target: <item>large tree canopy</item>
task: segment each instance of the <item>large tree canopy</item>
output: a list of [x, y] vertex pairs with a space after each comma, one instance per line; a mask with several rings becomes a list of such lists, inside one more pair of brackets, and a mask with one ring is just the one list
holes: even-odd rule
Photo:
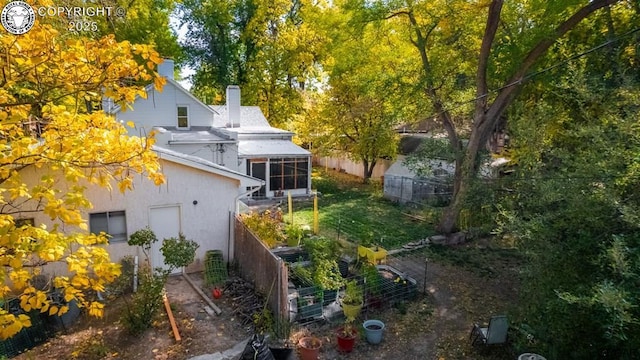
[[[38, 23], [24, 35], [15, 36], [4, 34], [0, 36], [0, 170], [0, 271], [4, 280], [0, 290], [0, 298], [18, 297], [22, 308], [27, 311], [36, 309], [51, 314], [63, 314], [68, 308], [52, 304], [46, 293], [55, 287], [68, 302], [74, 300], [88, 309], [89, 314], [100, 316], [104, 305], [86, 296], [91, 291], [103, 291], [106, 284], [119, 274], [119, 266], [111, 262], [104, 246], [108, 240], [105, 234], [95, 235], [87, 233], [87, 223], [81, 214], [92, 206], [84, 194], [88, 187], [98, 186], [110, 189], [113, 184], [122, 192], [132, 189], [134, 175], [145, 173], [156, 185], [163, 182], [156, 156], [151, 150], [152, 138], [129, 137], [123, 124], [101, 111], [94, 111], [94, 104], [105, 96], [124, 107], [138, 96], [146, 97], [145, 85], [154, 82], [157, 89], [162, 88], [163, 80], [154, 70], [161, 59], [151, 47], [116, 41], [113, 35], [94, 40], [59, 32], [50, 26]], [[24, 315], [16, 316], [0, 308], [0, 337], [5, 338], [13, 335], [29, 324], [29, 318]], [[65, 263], [69, 273], [55, 276], [48, 288], [35, 287], [34, 276], [40, 274], [43, 265], [55, 262]], [[51, 227], [19, 221], [35, 212], [45, 213], [55, 225]], [[24, 172], [34, 172], [38, 178], [27, 180]]]
[[187, 0], [180, 6], [188, 31], [184, 45], [189, 58], [189, 63], [196, 71], [193, 79], [194, 93], [208, 103], [222, 100], [227, 85], [236, 84], [242, 88], [242, 102], [248, 105], [259, 105], [265, 115], [274, 126], [284, 125], [290, 120], [292, 115], [300, 112], [302, 105], [302, 91], [312, 85], [317, 75], [316, 63], [323, 53], [324, 36], [307, 23], [307, 19], [313, 18], [317, 6], [308, 1], [281, 0], [268, 2], [258, 1], [213, 1]]
[[[502, 215], [499, 222], [510, 235], [514, 235], [527, 260], [523, 270], [522, 295], [519, 318], [530, 330], [542, 351], [560, 359], [579, 359], [596, 357], [600, 359], [633, 359], [640, 344], [637, 337], [640, 314], [637, 294], [640, 290], [637, 280], [640, 269], [639, 247], [640, 203], [638, 198], [640, 141], [638, 129], [640, 114], [637, 103], [640, 96], [638, 82], [631, 73], [615, 88], [605, 85], [610, 80], [602, 75], [612, 69], [601, 67], [598, 75], [585, 71], [585, 65], [596, 59], [592, 57], [579, 62], [563, 75], [558, 74], [553, 86], [547, 86], [544, 92], [533, 91], [516, 103], [510, 114], [512, 121], [510, 132], [515, 135], [513, 147], [518, 163], [516, 170], [502, 185], [511, 190], [501, 203]], [[537, 104], [535, 110], [523, 111], [532, 100]], [[593, 329], [587, 333], [577, 329]]]
[[[555, 43], [593, 13], [619, 1], [613, 0], [509, 3], [505, 6], [503, 0], [493, 0], [489, 2], [471, 3], [464, 1], [368, 1], [352, 0], [352, 6], [360, 11], [365, 21], [388, 21], [399, 22], [411, 30], [409, 40], [415, 47], [418, 61], [423, 69], [422, 84], [424, 96], [431, 101], [432, 108], [448, 137], [453, 151], [457, 154], [453, 197], [451, 203], [444, 213], [439, 226], [440, 232], [449, 233], [455, 230], [458, 217], [479, 169], [479, 155], [484, 149], [491, 135], [504, 121], [504, 112], [516, 96], [520, 88]], [[461, 94], [471, 95], [461, 104]], [[468, 138], [468, 142], [463, 146], [462, 137]]]
[[395, 158], [398, 146], [398, 137], [396, 129], [403, 120], [415, 116], [413, 99], [410, 95], [417, 79], [417, 69], [411, 59], [404, 55], [412, 49], [402, 40], [403, 35], [389, 25], [377, 27], [367, 23], [353, 26], [350, 12], [339, 7], [325, 13], [325, 22], [317, 25], [327, 27], [326, 32], [330, 34], [332, 41], [328, 48], [327, 55], [322, 65], [327, 74], [328, 80], [321, 97], [319, 114], [305, 118], [309, 124], [302, 128], [304, 134], [315, 145], [314, 151], [329, 154], [345, 155], [362, 164], [365, 182], [370, 178], [377, 162], [380, 158], [391, 159]]

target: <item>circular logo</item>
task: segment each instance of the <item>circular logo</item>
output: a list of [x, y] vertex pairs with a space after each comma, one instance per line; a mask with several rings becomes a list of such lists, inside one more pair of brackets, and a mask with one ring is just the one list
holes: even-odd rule
[[13, 1], [5, 5], [1, 13], [0, 22], [9, 33], [16, 35], [20, 35], [29, 31], [33, 26], [35, 22], [35, 12], [30, 5], [22, 1]]

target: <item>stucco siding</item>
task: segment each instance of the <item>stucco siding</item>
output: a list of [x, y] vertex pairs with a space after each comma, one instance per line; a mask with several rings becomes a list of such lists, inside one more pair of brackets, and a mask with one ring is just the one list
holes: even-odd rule
[[[96, 213], [116, 211], [125, 211], [127, 237], [139, 229], [149, 226], [149, 215], [151, 207], [179, 206], [181, 231], [187, 238], [196, 241], [200, 246], [197, 251], [195, 263], [188, 270], [202, 270], [204, 255], [207, 250], [221, 250], [226, 258], [229, 253], [230, 225], [230, 211], [234, 210], [236, 197], [239, 192], [239, 181], [165, 160], [161, 160], [162, 168], [167, 183], [157, 187], [143, 176], [136, 176], [134, 183], [134, 190], [121, 194], [115, 185], [112, 191], [93, 185], [87, 185], [87, 197], [93, 205], [92, 209], [85, 211], [84, 216], [87, 221], [90, 213]], [[107, 244], [113, 262], [127, 255], [137, 255], [143, 260], [141, 248], [133, 247], [124, 241]], [[15, 217], [33, 218], [36, 225], [45, 224], [50, 227], [57, 223], [42, 213], [26, 213]], [[26, 183], [32, 183], [44, 173], [50, 173], [45, 169], [28, 168], [20, 171]], [[60, 265], [46, 267], [45, 272], [63, 273], [65, 267]], [[70, 233], [81, 231], [79, 228], [66, 226], [63, 231]], [[66, 185], [63, 181], [59, 181], [59, 188], [64, 189]]]
[[127, 109], [116, 114], [117, 119], [125, 122], [129, 121], [133, 121], [136, 126], [136, 129], [129, 129], [129, 134], [138, 136], [141, 135], [141, 130], [143, 127], [147, 134], [153, 126], [177, 126], [177, 106], [183, 105], [188, 107], [188, 116], [189, 126], [212, 126], [213, 122], [213, 113], [208, 107], [204, 106], [182, 91], [178, 89], [172, 83], [167, 83], [161, 92], [154, 90], [149, 91], [146, 99], [138, 98], [134, 104], [133, 109]]
[[220, 153], [215, 144], [173, 144], [169, 145], [161, 144], [161, 146], [186, 154], [200, 157], [207, 160], [235, 171], [245, 172], [246, 167], [241, 169], [238, 165], [238, 148], [237, 144], [224, 144], [224, 152]]

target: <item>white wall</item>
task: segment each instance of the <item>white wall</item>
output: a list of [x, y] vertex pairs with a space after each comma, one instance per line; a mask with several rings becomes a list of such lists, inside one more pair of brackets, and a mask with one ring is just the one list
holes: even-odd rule
[[160, 139], [158, 139], [158, 145], [179, 152], [186, 154], [200, 157], [204, 159], [226, 167], [229, 169], [243, 173], [245, 173], [246, 167], [240, 168], [238, 164], [238, 148], [237, 144], [229, 144], [227, 143], [223, 145], [225, 150], [222, 154], [218, 151], [215, 151], [216, 147], [216, 144], [175, 144], [169, 145], [160, 143]]
[[[204, 255], [207, 250], [222, 250], [226, 259], [229, 250], [230, 218], [229, 212], [235, 209], [235, 198], [239, 191], [239, 181], [164, 160], [160, 160], [166, 179], [166, 183], [158, 187], [144, 177], [138, 175], [134, 182], [134, 190], [121, 194], [116, 187], [111, 191], [95, 186], [89, 185], [87, 196], [94, 208], [86, 212], [86, 220], [89, 213], [126, 210], [127, 235], [129, 235], [149, 224], [149, 209], [156, 206], [177, 205], [181, 207], [181, 230], [187, 238], [196, 241], [200, 246], [197, 251], [195, 263], [187, 270], [199, 270], [203, 268]], [[107, 245], [113, 262], [117, 262], [126, 255], [137, 255], [143, 258], [140, 248], [129, 246], [125, 241]], [[44, 213], [28, 213], [23, 217], [33, 217], [36, 225], [45, 224], [49, 227], [54, 224]], [[29, 167], [21, 172], [25, 181], [29, 183], [41, 176], [42, 172]], [[48, 266], [47, 272], [62, 273], [67, 266]], [[71, 228], [67, 226], [64, 230], [69, 233], [80, 231], [77, 227]], [[193, 204], [194, 199], [198, 204]]]
[[213, 122], [213, 112], [209, 110], [196, 101], [192, 97], [177, 89], [175, 85], [168, 82], [164, 87], [162, 93], [152, 89], [148, 94], [147, 99], [137, 99], [133, 105], [133, 109], [129, 109], [120, 112], [116, 115], [117, 119], [125, 122], [132, 121], [136, 124], [136, 129], [129, 129], [129, 133], [140, 137], [143, 127], [147, 134], [153, 126], [177, 126], [177, 105], [188, 105], [188, 117], [190, 126], [212, 126]]

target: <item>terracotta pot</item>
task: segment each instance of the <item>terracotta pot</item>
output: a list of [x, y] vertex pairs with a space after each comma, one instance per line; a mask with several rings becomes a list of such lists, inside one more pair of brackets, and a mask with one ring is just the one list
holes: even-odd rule
[[299, 340], [298, 344], [301, 360], [317, 360], [319, 356], [319, 350], [322, 344], [321, 339], [314, 337], [304, 337]]
[[337, 330], [337, 335], [338, 351], [348, 353], [352, 351], [354, 347], [356, 338], [358, 333], [356, 329], [352, 327], [347, 330], [343, 327], [342, 327]]

